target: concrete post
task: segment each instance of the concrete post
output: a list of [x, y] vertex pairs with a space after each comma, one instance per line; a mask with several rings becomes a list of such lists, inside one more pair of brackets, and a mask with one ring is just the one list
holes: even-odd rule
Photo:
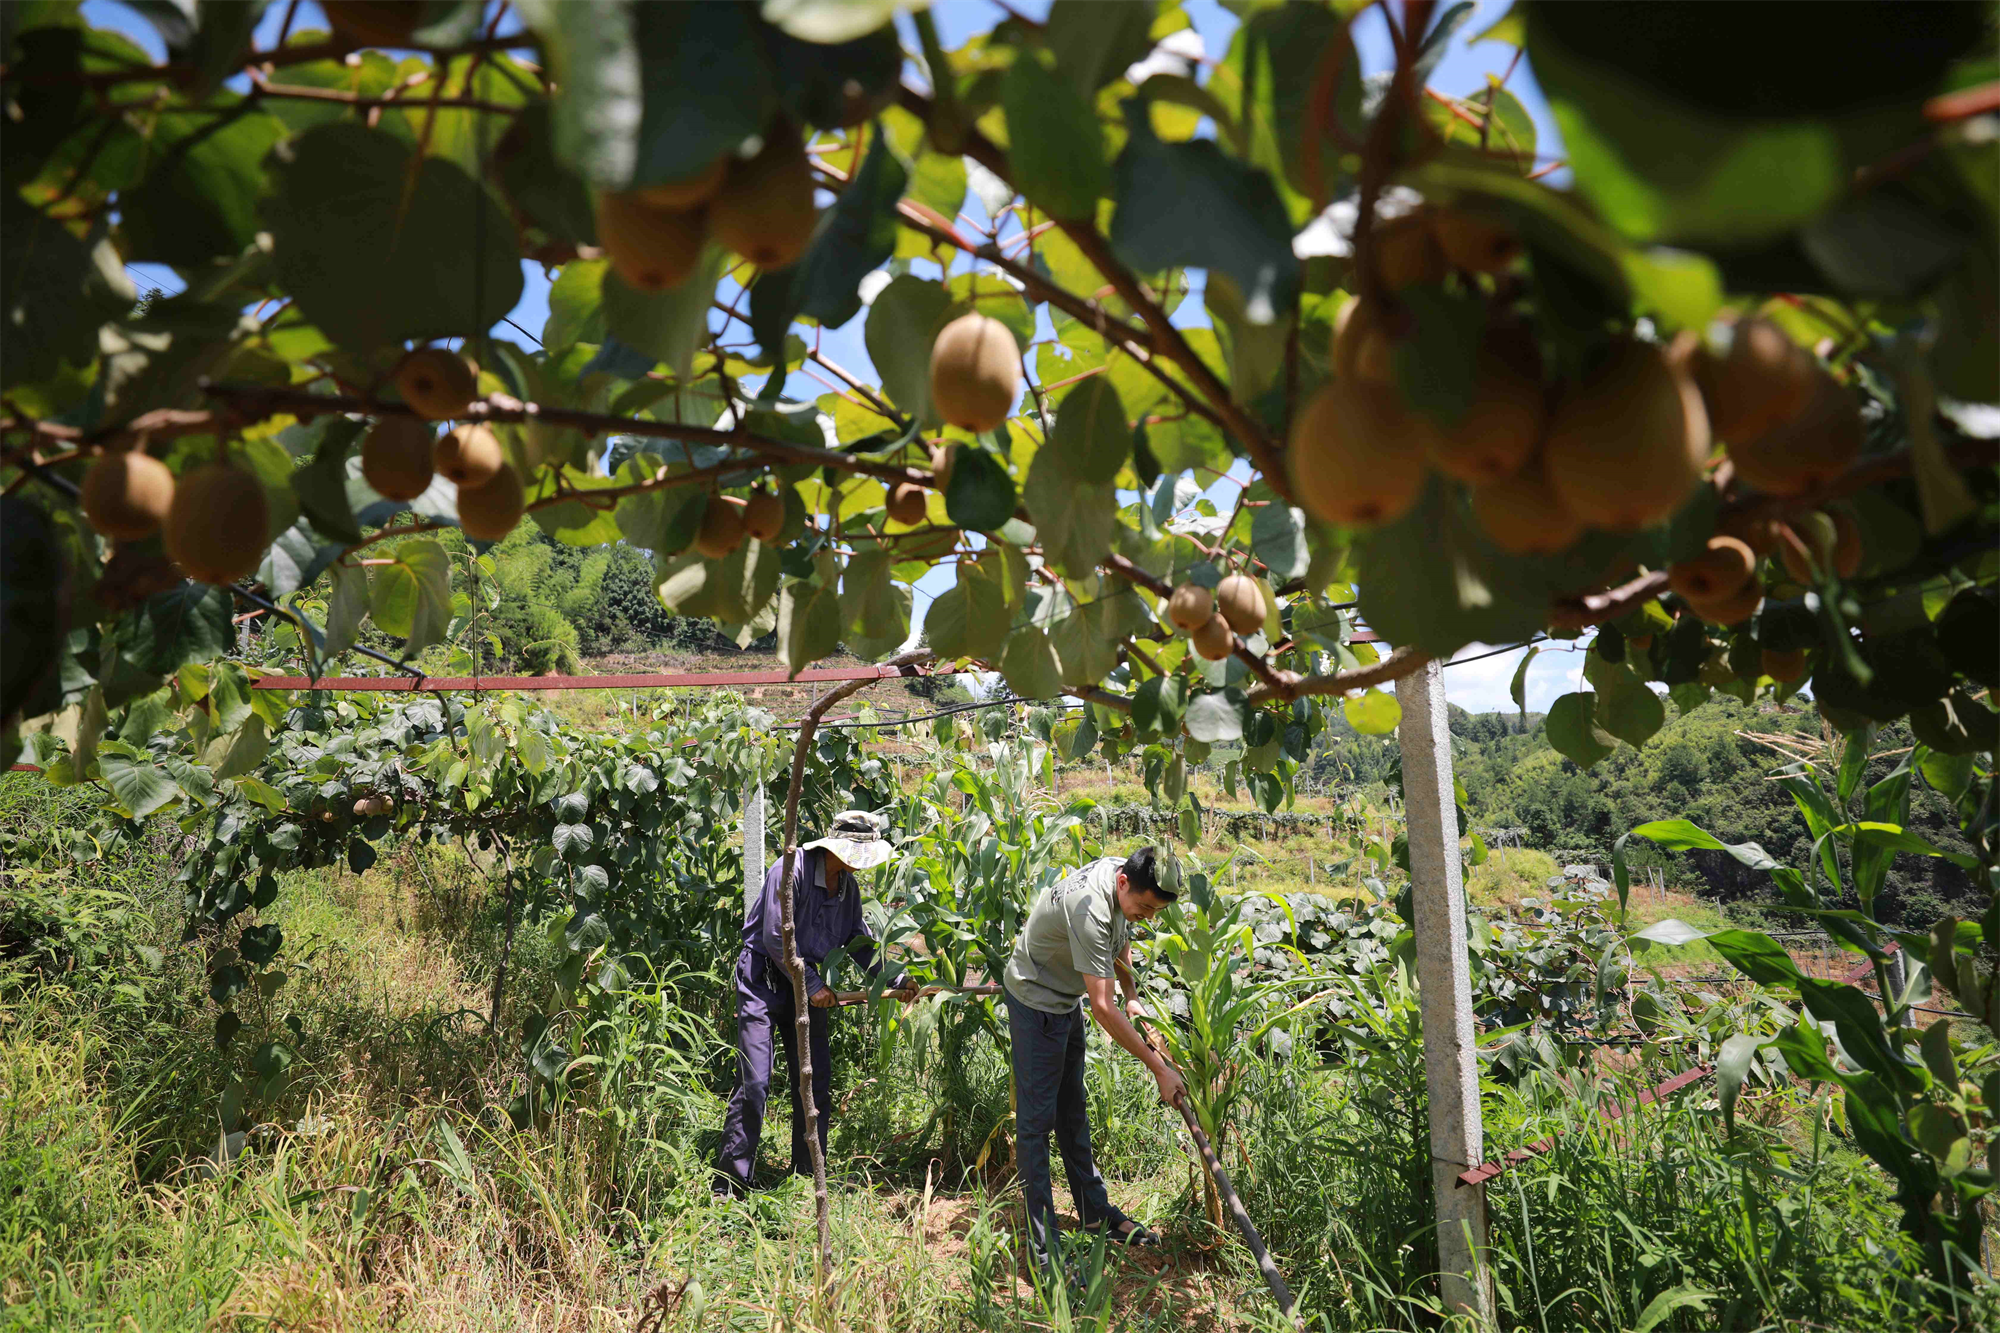
[[746, 916], [760, 891], [766, 873], [765, 858], [765, 825], [764, 794], [761, 782], [752, 781], [744, 799], [742, 821], [743, 828], [744, 906]]
[[1433, 662], [1396, 683], [1402, 718], [1399, 728], [1428, 1099], [1432, 1164], [1442, 1295], [1448, 1308], [1474, 1314], [1483, 1325], [1494, 1318], [1495, 1303], [1487, 1259], [1488, 1227], [1483, 1186], [1462, 1186], [1455, 1177], [1482, 1162], [1483, 1136], [1467, 936], [1446, 703], [1439, 662]]

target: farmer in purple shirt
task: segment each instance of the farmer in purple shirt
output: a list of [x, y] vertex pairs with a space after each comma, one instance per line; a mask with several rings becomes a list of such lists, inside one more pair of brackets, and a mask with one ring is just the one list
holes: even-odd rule
[[[773, 1070], [773, 1031], [784, 1046], [787, 1087], [792, 1098], [791, 1170], [798, 1174], [810, 1174], [803, 1110], [797, 1096], [796, 1016], [791, 982], [784, 965], [779, 890], [785, 857], [768, 870], [761, 893], [746, 913], [735, 979], [738, 1002], [738, 1082], [727, 1108], [721, 1139], [715, 1193], [739, 1195], [751, 1186]], [[825, 1152], [830, 1112], [830, 1058], [827, 1012], [837, 1001], [818, 971], [828, 956], [840, 946], [872, 976], [881, 970], [853, 872], [874, 869], [894, 854], [883, 832], [884, 818], [851, 809], [836, 816], [831, 833], [793, 853], [792, 881], [797, 948], [804, 964], [809, 1001], [812, 1080], [820, 1147]], [[889, 989], [906, 1004], [917, 996], [906, 975], [898, 972]]]

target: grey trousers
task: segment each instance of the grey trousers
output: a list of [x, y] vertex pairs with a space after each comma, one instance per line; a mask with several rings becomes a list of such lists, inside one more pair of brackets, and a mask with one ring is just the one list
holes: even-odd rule
[[1006, 998], [1016, 1099], [1017, 1166], [1026, 1205], [1030, 1245], [1038, 1262], [1046, 1261], [1054, 1249], [1059, 1227], [1053, 1200], [1049, 1148], [1050, 1132], [1055, 1134], [1079, 1218], [1086, 1228], [1119, 1224], [1125, 1216], [1109, 1203], [1106, 1188], [1093, 1160], [1085, 1092], [1086, 1014], [1080, 1009], [1051, 1014], [1030, 1007], [1009, 994]]

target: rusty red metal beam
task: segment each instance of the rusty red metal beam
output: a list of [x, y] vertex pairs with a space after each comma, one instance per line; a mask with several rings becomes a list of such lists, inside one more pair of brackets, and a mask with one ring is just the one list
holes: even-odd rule
[[358, 692], [509, 691], [542, 691], [770, 685], [831, 681], [873, 680], [923, 676], [927, 672], [917, 667], [872, 667], [809, 669], [792, 676], [781, 670], [722, 672], [639, 673], [584, 676], [542, 676], [416, 677], [412, 676], [344, 677], [266, 676], [253, 681], [253, 689], [322, 690]]
[[[1498, 1160], [1486, 1163], [1459, 1174], [1455, 1179], [1459, 1186], [1478, 1185], [1497, 1177], [1513, 1166], [1551, 1151], [1562, 1134], [1558, 1133], [1510, 1152]], [[1631, 1108], [1635, 1110], [1705, 1078], [1713, 1072], [1713, 1066], [1702, 1065], [1643, 1091]], [[1628, 1109], [1622, 1102], [1599, 1109], [1599, 1118], [1607, 1123], [1622, 1118]]]

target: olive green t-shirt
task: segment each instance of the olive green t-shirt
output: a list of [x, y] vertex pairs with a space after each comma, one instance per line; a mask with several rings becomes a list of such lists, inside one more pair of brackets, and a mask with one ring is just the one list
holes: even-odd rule
[[1087, 864], [1049, 887], [1034, 903], [1004, 974], [1007, 991], [1031, 1008], [1052, 1014], [1074, 1009], [1085, 993], [1084, 977], [1115, 977], [1113, 963], [1129, 942], [1129, 924], [1115, 902], [1115, 880], [1124, 858], [1108, 857]]

